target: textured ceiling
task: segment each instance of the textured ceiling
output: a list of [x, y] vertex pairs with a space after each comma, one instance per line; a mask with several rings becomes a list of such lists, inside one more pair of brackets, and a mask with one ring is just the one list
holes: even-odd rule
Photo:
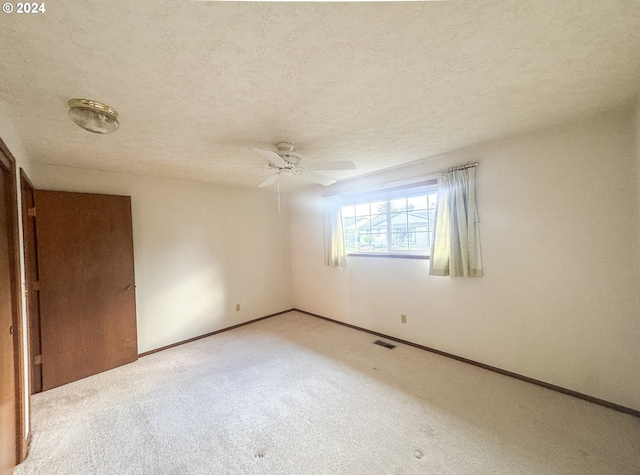
[[[100, 1], [58, 0], [46, 3], [46, 14], [0, 14], [0, 103], [17, 130], [31, 160], [38, 162], [255, 187], [267, 176], [266, 163], [251, 148], [272, 148], [277, 141], [292, 141], [306, 161], [354, 160], [359, 170], [323, 174], [339, 179], [391, 167], [490, 139], [520, 133], [628, 102], [640, 91], [640, 2], [624, 0], [347, 3], [274, 3], [163, 1], [152, 0]], [[105, 102], [119, 111], [121, 126], [113, 135], [101, 136], [82, 131], [67, 118], [66, 101], [79, 96]]]

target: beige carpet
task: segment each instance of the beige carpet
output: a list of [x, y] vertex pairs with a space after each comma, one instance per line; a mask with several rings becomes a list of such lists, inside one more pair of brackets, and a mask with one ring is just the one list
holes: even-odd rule
[[411, 474], [640, 474], [640, 420], [636, 418], [510, 378], [403, 345], [391, 350], [373, 344], [374, 336], [299, 313], [291, 312], [139, 359], [135, 363], [36, 395], [33, 399], [32, 442], [28, 460], [15, 469], [15, 474]]

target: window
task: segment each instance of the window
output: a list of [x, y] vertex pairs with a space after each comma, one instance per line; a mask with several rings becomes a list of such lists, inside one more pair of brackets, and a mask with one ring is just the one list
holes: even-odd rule
[[345, 246], [347, 254], [428, 257], [430, 251], [437, 190], [435, 181], [359, 195], [343, 197], [342, 218]]

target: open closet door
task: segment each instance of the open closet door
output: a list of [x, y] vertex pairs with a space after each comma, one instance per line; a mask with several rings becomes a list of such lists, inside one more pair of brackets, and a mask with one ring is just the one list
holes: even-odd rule
[[42, 380], [42, 389], [46, 390], [137, 360], [137, 338], [131, 209], [130, 197], [106, 195], [35, 190], [37, 256], [39, 273]]

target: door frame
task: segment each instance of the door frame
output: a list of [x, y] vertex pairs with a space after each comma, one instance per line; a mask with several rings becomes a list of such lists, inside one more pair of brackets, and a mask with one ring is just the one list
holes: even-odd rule
[[8, 203], [10, 210], [10, 229], [6, 229], [9, 245], [13, 250], [10, 256], [11, 293], [13, 313], [12, 317], [14, 353], [15, 379], [16, 444], [15, 451], [17, 465], [25, 459], [28, 450], [30, 434], [24, 433], [28, 423], [26, 419], [26, 401], [24, 343], [24, 337], [26, 330], [22, 318], [22, 305], [20, 263], [19, 230], [16, 160], [0, 137], [0, 167], [9, 174], [10, 180]]
[[[41, 352], [40, 315], [39, 304], [37, 246], [35, 228], [35, 216], [29, 212], [29, 208], [35, 209], [35, 190], [32, 183], [23, 168], [20, 168], [20, 181], [23, 239], [24, 267], [24, 282], [26, 295], [25, 302], [25, 311], [28, 333], [27, 345], [29, 365], [29, 394], [37, 393], [42, 391], [42, 365], [35, 359]], [[28, 200], [27, 194], [30, 194], [30, 200]]]

